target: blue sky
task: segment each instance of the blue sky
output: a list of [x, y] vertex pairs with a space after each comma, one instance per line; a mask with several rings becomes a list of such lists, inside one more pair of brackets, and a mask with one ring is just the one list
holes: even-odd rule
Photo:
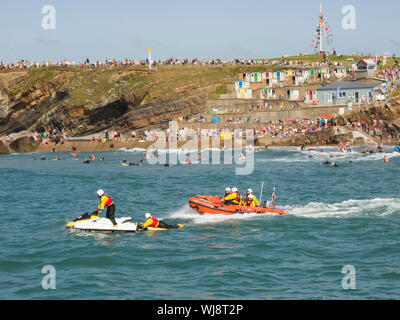
[[[294, 55], [300, 52], [312, 53], [311, 43], [317, 23], [320, 3], [334, 34], [334, 48], [341, 54], [366, 53], [382, 55], [386, 53], [400, 55], [400, 41], [398, 34], [400, 23], [396, 15], [400, 9], [400, 0], [379, 1], [363, 0], [308, 0], [304, 1], [286, 0], [212, 0], [193, 1], [189, 0], [148, 0], [144, 1], [128, 0], [80, 0], [2, 0], [0, 16], [0, 59], [9, 62], [22, 58], [35, 61], [68, 59], [78, 61], [88, 58], [92, 60], [103, 60], [107, 57], [122, 59], [126, 57], [146, 58], [148, 45], [152, 47], [152, 55], [154, 59], [174, 57], [203, 58], [270, 58], [285, 55]], [[41, 10], [44, 5], [53, 5], [56, 10], [56, 30], [43, 30], [41, 23], [43, 16]], [[344, 5], [353, 5], [356, 10], [356, 30], [345, 30], [340, 26], [344, 16], [341, 11]]]

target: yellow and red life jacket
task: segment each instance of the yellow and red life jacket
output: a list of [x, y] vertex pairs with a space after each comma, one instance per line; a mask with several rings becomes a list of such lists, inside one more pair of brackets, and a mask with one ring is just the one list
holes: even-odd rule
[[254, 200], [250, 200], [248, 197], [248, 195], [246, 195], [243, 201], [243, 205], [246, 206], [250, 206], [253, 201]]
[[159, 223], [159, 219], [158, 221], [154, 216], [150, 217], [151, 220], [152, 218], [153, 223], [149, 226], [153, 227], [157, 227]]
[[107, 202], [106, 200], [105, 204], [108, 208], [112, 203], [113, 205], [113, 200], [109, 196], [104, 194], [103, 197], [104, 195], [107, 199]]
[[235, 199], [231, 201], [240, 205], [242, 197], [239, 193], [240, 192], [234, 192], [236, 195], [236, 199]]

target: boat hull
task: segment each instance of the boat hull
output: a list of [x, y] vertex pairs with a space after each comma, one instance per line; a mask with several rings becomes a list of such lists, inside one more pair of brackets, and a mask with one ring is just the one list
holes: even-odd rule
[[189, 204], [192, 209], [201, 214], [221, 214], [225, 215], [244, 214], [250, 213], [263, 214], [270, 214], [287, 215], [288, 213], [281, 209], [276, 208], [256, 207], [257, 208], [244, 206], [234, 205], [227, 205], [223, 203], [220, 197], [216, 196], [196, 196], [189, 199]]

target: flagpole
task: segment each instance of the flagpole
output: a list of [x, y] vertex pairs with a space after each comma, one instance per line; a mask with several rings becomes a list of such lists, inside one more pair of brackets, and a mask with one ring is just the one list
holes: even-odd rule
[[263, 183], [262, 181], [260, 196], [259, 204], [261, 205], [261, 201], [263, 190], [264, 181]]
[[[320, 33], [320, 53], [322, 53], [323, 49], [323, 32], [321, 23], [319, 23]], [[320, 3], [320, 19], [318, 20], [321, 20], [322, 14], [322, 3]]]
[[151, 47], [148, 47], [149, 57], [149, 70], [151, 70]]

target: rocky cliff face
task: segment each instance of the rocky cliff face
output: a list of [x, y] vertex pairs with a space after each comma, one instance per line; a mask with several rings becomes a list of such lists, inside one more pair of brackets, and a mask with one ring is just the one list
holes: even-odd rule
[[[364, 122], [371, 126], [372, 126], [375, 119], [379, 128], [380, 126], [383, 141], [387, 143], [392, 143], [396, 142], [400, 135], [400, 97], [395, 97], [390, 103], [386, 103], [382, 105], [378, 105], [369, 107], [365, 107], [359, 110], [350, 113], [343, 116], [339, 116], [333, 119], [338, 125], [343, 125], [347, 123], [358, 122]], [[383, 127], [379, 122], [379, 120], [383, 120]]]
[[[0, 73], [0, 135], [23, 131], [34, 132], [40, 132], [57, 127], [65, 130], [69, 136], [77, 136], [88, 135], [108, 129], [116, 128], [123, 131], [166, 127], [169, 121], [181, 116], [190, 115], [205, 111], [207, 94], [216, 88], [212, 80], [209, 84], [203, 81], [194, 82], [181, 80], [177, 75], [170, 81], [161, 74], [149, 74], [147, 70], [134, 70], [128, 71], [101, 69], [84, 69], [79, 68], [70, 70], [57, 69], [53, 70], [39, 70], [18, 72], [12, 71]], [[171, 76], [169, 70], [164, 76]]]

